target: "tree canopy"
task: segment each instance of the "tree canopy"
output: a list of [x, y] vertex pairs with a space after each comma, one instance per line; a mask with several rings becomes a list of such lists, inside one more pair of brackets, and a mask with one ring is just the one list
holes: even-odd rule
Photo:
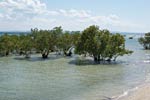
[[63, 31], [62, 27], [54, 27], [53, 29], [49, 30], [40, 30], [36, 28], [33, 29], [32, 28], [30, 33], [24, 34], [14, 35], [4, 34], [0, 36], [0, 55], [6, 56], [13, 52], [14, 51], [18, 52], [17, 53], [22, 55], [23, 54], [27, 56], [28, 56], [33, 49], [37, 51], [35, 52], [41, 53], [43, 58], [47, 58], [50, 52], [55, 51], [63, 51], [65, 55], [68, 49], [76, 44], [78, 40], [78, 37], [80, 37], [80, 32], [78, 31]]
[[139, 43], [145, 48], [143, 49], [150, 49], [150, 32], [148, 33], [146, 33], [145, 36], [138, 39]]
[[32, 49], [33, 50], [34, 50], [42, 55], [43, 58], [48, 58], [49, 53], [54, 51], [55, 52], [59, 51], [63, 52], [64, 55], [68, 56], [72, 55], [71, 54], [70, 48], [75, 47], [75, 50], [77, 54], [81, 54], [88, 55], [93, 57], [95, 61], [106, 61], [116, 60], [117, 56], [122, 56], [126, 54], [130, 54], [133, 52], [132, 51], [125, 49], [125, 41], [124, 36], [119, 34], [120, 33], [112, 34], [107, 30], [100, 30], [98, 26], [93, 25], [87, 28], [83, 31], [82, 32], [78, 31], [63, 31], [62, 27], [54, 27], [53, 29], [49, 30], [40, 30], [36, 28], [35, 29], [31, 29], [31, 32], [26, 34], [12, 35], [4, 34], [0, 36], [0, 54], [6, 56], [15, 51], [19, 54], [25, 54], [27, 58], [29, 54], [31, 54]]
[[132, 52], [132, 51], [125, 49], [125, 41], [124, 36], [119, 34], [120, 33], [112, 34], [107, 30], [100, 30], [98, 26], [93, 26], [95, 25], [91, 26], [85, 29], [82, 33], [79, 42], [78, 40], [78, 44], [76, 46], [76, 53], [79, 54], [85, 54], [85, 55], [87, 54], [91, 56], [93, 56], [94, 60], [97, 61], [106, 61], [117, 60], [115, 59], [119, 56], [122, 56], [126, 54], [131, 54]]

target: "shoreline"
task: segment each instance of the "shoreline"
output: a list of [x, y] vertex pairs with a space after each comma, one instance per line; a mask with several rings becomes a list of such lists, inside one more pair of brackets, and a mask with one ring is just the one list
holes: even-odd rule
[[113, 99], [112, 97], [112, 100], [150, 100], [150, 94], [149, 96], [150, 90], [150, 83], [145, 83], [139, 86], [129, 90], [125, 92], [121, 95]]

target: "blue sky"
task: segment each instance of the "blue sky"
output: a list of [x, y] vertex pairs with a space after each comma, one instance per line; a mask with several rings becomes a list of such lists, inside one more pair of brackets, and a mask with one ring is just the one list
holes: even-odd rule
[[150, 29], [150, 24], [149, 20], [150, 16], [149, 10], [150, 12], [150, 0], [0, 0], [0, 31], [7, 31], [11, 30], [20, 31], [26, 31], [36, 27], [42, 29], [50, 29], [56, 26], [61, 26], [66, 30], [82, 30], [87, 27], [91, 25], [96, 25], [100, 26], [100, 28], [104, 29], [108, 29], [111, 31], [137, 32], [148, 32]]

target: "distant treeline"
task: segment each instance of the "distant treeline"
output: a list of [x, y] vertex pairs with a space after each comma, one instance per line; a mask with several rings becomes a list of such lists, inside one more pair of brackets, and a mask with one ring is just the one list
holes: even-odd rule
[[47, 58], [50, 52], [63, 52], [63, 55], [67, 56], [71, 56], [72, 53], [70, 49], [68, 52], [69, 48], [74, 47], [75, 49], [75, 53], [81, 55], [87, 55], [93, 57], [95, 62], [102, 61], [108, 61], [117, 60], [115, 59], [119, 56], [123, 56], [125, 54], [130, 54], [133, 52], [132, 51], [125, 49], [125, 41], [124, 36], [118, 33], [114, 34], [111, 33], [107, 30], [100, 30], [98, 26], [93, 25], [87, 28], [83, 31], [82, 32], [78, 31], [63, 31], [62, 27], [56, 27], [50, 30], [40, 30], [36, 28], [35, 29], [31, 29], [31, 33], [30, 31], [29, 34], [12, 34], [10, 35], [6, 33], [0, 36], [0, 55], [3, 56], [8, 56], [8, 55], [13, 53], [21, 55], [25, 55], [25, 57], [29, 57], [29, 56], [33, 50], [34, 51], [41, 54], [43, 58]]

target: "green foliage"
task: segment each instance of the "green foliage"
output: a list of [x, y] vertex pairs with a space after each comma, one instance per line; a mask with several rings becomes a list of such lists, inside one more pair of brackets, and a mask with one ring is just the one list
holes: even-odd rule
[[[132, 53], [132, 51], [126, 50], [125, 47], [125, 40], [123, 36], [117, 33], [116, 34], [112, 34], [107, 30], [100, 30], [98, 26], [93, 25], [84, 30], [82, 33], [79, 31], [65, 31], [60, 27], [56, 27], [51, 30], [40, 30], [36, 28], [35, 29], [31, 29], [31, 33], [25, 34], [16, 35], [12, 35], [4, 34], [0, 36], [0, 54], [6, 56], [15, 51], [20, 54], [24, 54], [28, 56], [30, 52], [34, 49], [35, 50], [39, 53], [41, 53], [43, 58], [47, 58], [49, 54], [49, 52], [56, 51], [54, 52], [63, 51], [65, 55], [69, 55], [71, 54], [69, 50], [71, 49], [69, 48], [75, 47], [75, 51], [79, 54], [83, 54], [93, 56], [95, 61], [102, 61], [109, 60], [107, 61], [115, 60], [119, 56], [123, 56], [124, 54], [128, 54]], [[139, 41], [145, 41], [143, 38]], [[150, 39], [146, 37], [146, 40], [150, 40]], [[67, 50], [69, 53], [67, 54]]]
[[19, 36], [19, 51], [22, 52], [27, 56], [30, 51], [31, 53], [31, 51], [33, 47], [33, 40], [31, 36], [29, 35], [31, 34], [23, 35], [23, 34]]
[[32, 43], [33, 45], [31, 37], [28, 35], [21, 34], [20, 36], [18, 35], [11, 35], [5, 34], [1, 36], [0, 39], [0, 54], [4, 56], [10, 55], [9, 54], [14, 52], [15, 51], [18, 53], [22, 51], [22, 53], [23, 51], [25, 55], [27, 51], [31, 51], [31, 50], [33, 46]]
[[0, 38], [0, 50], [1, 54], [5, 56], [9, 55], [9, 54], [13, 49], [15, 44], [14, 43], [14, 38], [11, 37], [13, 36], [11, 36], [6, 33], [7, 34], [2, 35]]
[[57, 47], [64, 52], [66, 52], [68, 49], [78, 43], [76, 42], [78, 41], [80, 36], [80, 32], [72, 32], [66, 31], [62, 34], [61, 33], [61, 37], [58, 39], [58, 43]]
[[115, 59], [119, 56], [123, 56], [124, 54], [128, 54], [132, 53], [132, 51], [126, 50], [125, 47], [125, 40], [123, 36], [117, 33], [116, 34], [112, 34], [107, 30], [100, 30], [98, 26], [93, 26], [95, 25], [91, 26], [86, 29], [82, 32], [81, 37], [76, 46], [76, 53], [81, 54], [86, 54], [84, 55], [88, 54], [92, 56], [93, 56], [95, 61], [104, 61], [108, 60], [106, 61], [117, 60]]
[[71, 36], [69, 32], [66, 32], [63, 34], [62, 35], [59, 39], [58, 43], [58, 47], [59, 49], [64, 51], [64, 52], [70, 48], [72, 44]]
[[139, 38], [138, 40], [141, 45], [144, 45], [142, 46], [146, 49], [150, 49], [150, 32], [148, 33], [146, 33], [144, 37]]
[[32, 37], [33, 35], [34, 46], [36, 49], [38, 51], [42, 53], [43, 58], [47, 58], [48, 54], [49, 54], [49, 50], [53, 49], [53, 42], [54, 44], [52, 37], [51, 31], [47, 30], [37, 30], [35, 29], [31, 31]]
[[86, 54], [88, 52], [90, 54], [96, 53], [95, 52], [95, 47], [96, 49], [95, 45], [96, 47], [95, 43], [94, 38], [97, 33], [98, 33], [99, 29], [97, 26], [90, 26], [90, 27], [86, 29], [83, 31], [81, 36], [76, 46], [76, 53], [81, 54]]
[[34, 44], [34, 48], [35, 46], [36, 50], [42, 53], [42, 56], [45, 56], [42, 58], [47, 58], [48, 55], [50, 51], [61, 51], [66, 52], [68, 49], [76, 44], [80, 36], [80, 32], [76, 31], [72, 32], [67, 31], [63, 31], [61, 27], [56, 27], [51, 30], [39, 30], [35, 28], [36, 29], [31, 29], [31, 35], [33, 38]]

